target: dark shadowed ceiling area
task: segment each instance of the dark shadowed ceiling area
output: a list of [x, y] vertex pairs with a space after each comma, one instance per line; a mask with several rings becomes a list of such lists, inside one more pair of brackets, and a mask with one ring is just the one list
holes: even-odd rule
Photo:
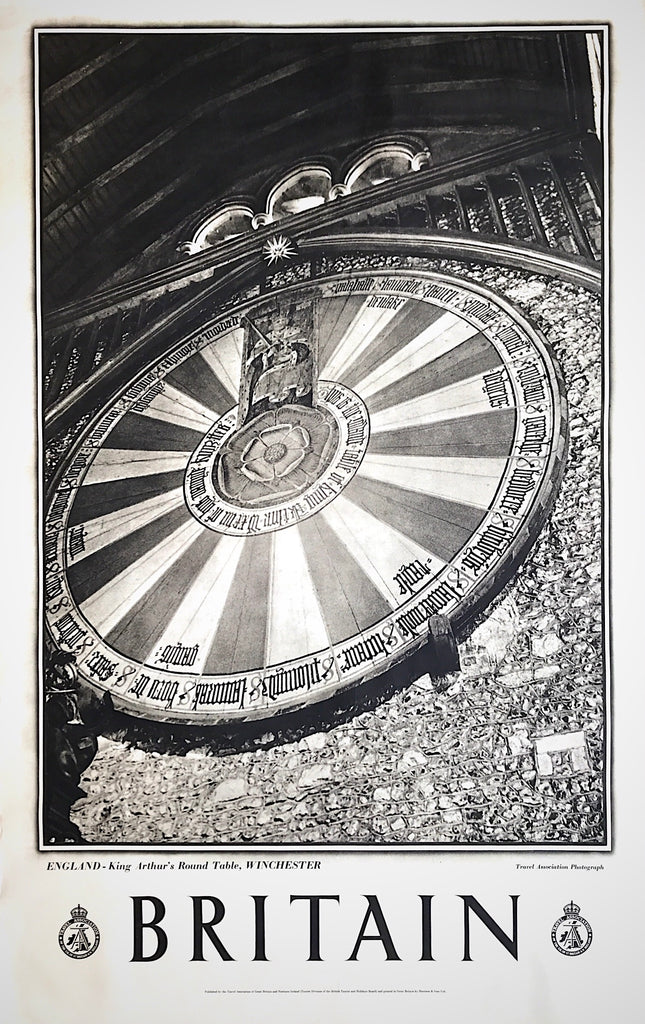
[[435, 163], [535, 130], [594, 126], [583, 33], [540, 32], [401, 33], [385, 32], [68, 32], [46, 31], [37, 37], [40, 165], [37, 172], [40, 191], [43, 300], [49, 309], [88, 295], [100, 287], [182, 259], [176, 248], [196, 219], [228, 194], [262, 199], [273, 179], [297, 161], [324, 156], [341, 166], [360, 147], [379, 137], [401, 134], [417, 138], [429, 146]]

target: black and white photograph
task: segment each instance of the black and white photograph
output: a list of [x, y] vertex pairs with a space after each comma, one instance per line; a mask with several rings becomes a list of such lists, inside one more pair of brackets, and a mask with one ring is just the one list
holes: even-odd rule
[[36, 32], [43, 457], [43, 843], [148, 844], [528, 845], [606, 848], [609, 843], [607, 644], [603, 557], [603, 249], [605, 28], [545, 27], [455, 30], [40, 31]]

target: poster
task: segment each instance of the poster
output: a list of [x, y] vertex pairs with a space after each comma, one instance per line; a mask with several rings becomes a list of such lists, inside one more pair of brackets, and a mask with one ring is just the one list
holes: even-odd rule
[[[221, 752], [217, 779], [211, 777], [207, 741], [169, 752], [146, 727], [105, 736], [81, 783], [88, 794], [69, 815], [79, 832], [51, 837], [44, 812], [46, 742], [25, 669], [10, 668], [4, 779], [20, 781], [4, 789], [3, 934], [8, 1020], [134, 1019], [144, 1012], [164, 1021], [188, 1010], [243, 1021], [261, 1012], [271, 1019], [405, 1012], [415, 1019], [459, 1020], [472, 1011], [504, 1020], [564, 1020], [576, 1013], [598, 1020], [614, 1007], [626, 1021], [638, 1016], [634, 971], [639, 929], [638, 862], [638, 668], [632, 640], [638, 633], [633, 544], [628, 548], [634, 470], [622, 462], [629, 443], [639, 356], [634, 344], [634, 268], [629, 259], [638, 213], [617, 199], [620, 180], [629, 195], [632, 172], [621, 127], [632, 120], [638, 73], [632, 49], [640, 24], [635, 13], [616, 18], [609, 33], [602, 15], [572, 11], [571, 19], [595, 25], [611, 67], [613, 190], [610, 322], [606, 297], [602, 324], [612, 361], [583, 350], [585, 365], [605, 374], [604, 407], [595, 407], [594, 438], [577, 432], [576, 410], [593, 419], [592, 377], [571, 387], [566, 329], [587, 321], [586, 306], [558, 329], [548, 315], [554, 293], [511, 268], [502, 287], [489, 268], [461, 278], [454, 251], [441, 262], [407, 251], [414, 263], [377, 259], [367, 270], [333, 249], [311, 313], [308, 292], [265, 258], [281, 315], [284, 286], [303, 316], [323, 316], [350, 288], [396, 320], [402, 293], [462, 322], [498, 352], [490, 326], [510, 327], [550, 387], [551, 450], [556, 453], [562, 436], [557, 372], [530, 327], [538, 317], [567, 379], [568, 425], [581, 474], [566, 469], [555, 509], [547, 545], [542, 518], [522, 520], [522, 507], [486, 507], [495, 521], [480, 520], [472, 536], [491, 544], [491, 525], [511, 531], [509, 515], [540, 538], [522, 566], [543, 575], [539, 608], [523, 603], [518, 589], [498, 595], [460, 649], [461, 671], [443, 682], [425, 672], [373, 703], [365, 692], [337, 723], [267, 738], [275, 723], [258, 704], [256, 743]], [[608, 377], [613, 411], [611, 462], [614, 570], [611, 625], [592, 655], [575, 658], [573, 715], [558, 727], [526, 728], [530, 707], [494, 720], [489, 757], [512, 758], [520, 800], [497, 800], [500, 818], [484, 822], [466, 811], [469, 787], [442, 785], [442, 774], [462, 741], [453, 717], [461, 699], [468, 715], [476, 714], [482, 676], [491, 701], [491, 678], [505, 688], [542, 687], [534, 707], [547, 714], [560, 654], [584, 640], [580, 619], [601, 609], [601, 586], [592, 572], [574, 593], [564, 639], [558, 600], [544, 603], [544, 592], [570, 578], [539, 558], [540, 545], [587, 569], [592, 562], [558, 544], [558, 508], [582, 529], [582, 543], [597, 544], [597, 516], [585, 520], [582, 497], [589, 479], [597, 503], [601, 473], [597, 438], [608, 429]], [[189, 341], [193, 348], [165, 366], [166, 353], [150, 364], [158, 382], [185, 365], [228, 329], [226, 315], [246, 317], [241, 342], [248, 367], [256, 357], [273, 369], [256, 336], [273, 341], [264, 319], [272, 287], [260, 293], [238, 295], [198, 328], [185, 325], [171, 356]], [[192, 644], [159, 633], [163, 673], [134, 689], [129, 701], [158, 701], [157, 721], [174, 708], [172, 658], [191, 659]], [[24, 545], [22, 565], [35, 564], [33, 540], [14, 528], [35, 506], [34, 469], [21, 446], [8, 446], [16, 500], [11, 538]], [[605, 810], [599, 814], [584, 785], [562, 802], [578, 812], [575, 824], [543, 820], [553, 806], [536, 796], [561, 773], [582, 782], [595, 773]], [[6, 23], [23, 41], [15, 81], [29, 122], [31, 26], [75, 23], [46, 11], [27, 23], [14, 11]], [[108, 436], [142, 399], [156, 402], [155, 381], [136, 376], [102, 412]], [[312, 683], [317, 648], [313, 656], [261, 679], [265, 700], [288, 700], [293, 681]], [[11, 432], [34, 438], [34, 368], [18, 362], [16, 392], [33, 398], [11, 414]], [[31, 195], [5, 205], [29, 282]], [[12, 658], [32, 650], [37, 587], [25, 580], [23, 624], [12, 635]], [[502, 361], [510, 388], [526, 402], [518, 444], [531, 442], [526, 420], [535, 415], [535, 377], [512, 380], [514, 360]], [[602, 752], [595, 742], [599, 658], [605, 657]], [[559, 488], [559, 467], [545, 459], [539, 497]], [[31, 129], [23, 129], [10, 161], [30, 160]], [[96, 646], [89, 653], [98, 683], [112, 648]], [[331, 696], [343, 694], [341, 650], [330, 647], [336, 669]], [[34, 336], [28, 284], [19, 333]], [[113, 446], [99, 444], [82, 471], [94, 472]], [[51, 619], [51, 636], [74, 640], [60, 614]], [[81, 604], [79, 586], [98, 592], [67, 574], [68, 598]], [[216, 686], [231, 684], [240, 672], [234, 657]], [[513, 650], [522, 616], [531, 624], [518, 655]], [[412, 715], [425, 717], [413, 743], [404, 727]], [[467, 312], [475, 299], [487, 306], [488, 324]], [[397, 583], [432, 597], [407, 571]], [[511, 502], [510, 478], [499, 477], [494, 491]], [[344, 184], [360, 171], [360, 155], [348, 160]], [[489, 377], [489, 412], [496, 412], [495, 378]], [[609, 111], [606, 96], [598, 112], [606, 134]], [[243, 430], [248, 420], [240, 413], [226, 428]], [[407, 655], [418, 639], [398, 634]], [[255, 377], [246, 397], [263, 400]], [[274, 787], [281, 791], [282, 805], [270, 811]], [[359, 761], [365, 789], [359, 794], [355, 761]], [[535, 462], [513, 465], [539, 476]], [[364, 629], [359, 642], [368, 644], [376, 634]], [[352, 452], [349, 435], [338, 461]], [[393, 622], [380, 618], [378, 636]], [[529, 575], [530, 600], [538, 583]], [[323, 471], [340, 474], [335, 461]]]

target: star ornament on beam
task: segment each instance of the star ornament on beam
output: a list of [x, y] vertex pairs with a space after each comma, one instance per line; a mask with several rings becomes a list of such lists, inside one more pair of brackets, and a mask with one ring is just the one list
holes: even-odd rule
[[283, 235], [279, 235], [272, 237], [266, 241], [262, 249], [263, 255], [269, 266], [292, 259], [297, 253], [297, 248], [294, 242], [289, 238]]

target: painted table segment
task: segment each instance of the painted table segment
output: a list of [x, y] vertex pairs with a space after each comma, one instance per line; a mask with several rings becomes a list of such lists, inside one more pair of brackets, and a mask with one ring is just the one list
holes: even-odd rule
[[131, 384], [93, 423], [69, 457], [46, 516], [46, 623], [56, 643], [74, 652], [82, 675], [131, 714], [189, 724], [268, 716], [321, 700], [383, 672], [425, 643], [429, 615], [446, 614], [459, 630], [508, 580], [538, 533], [558, 486], [566, 450], [566, 406], [557, 369], [540, 334], [507, 301], [476, 285], [433, 272], [354, 272], [290, 286], [252, 300], [203, 325]]

